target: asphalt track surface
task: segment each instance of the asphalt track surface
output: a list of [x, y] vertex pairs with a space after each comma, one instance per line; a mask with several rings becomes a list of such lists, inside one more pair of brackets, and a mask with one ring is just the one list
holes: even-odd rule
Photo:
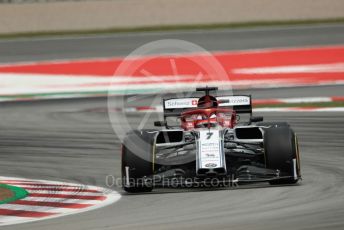
[[[64, 229], [79, 230], [144, 229], [300, 229], [344, 229], [344, 178], [344, 152], [344, 118], [343, 113], [326, 112], [316, 113], [301, 113], [263, 113], [255, 115], [264, 115], [265, 120], [288, 121], [299, 136], [303, 180], [299, 186], [269, 186], [265, 184], [213, 191], [166, 189], [158, 189], [151, 194], [129, 195], [124, 193], [120, 201], [110, 206], [98, 210], [51, 220], [5, 227], [1, 229], [29, 230]], [[83, 183], [106, 187], [106, 177], [110, 175], [116, 178], [120, 176], [120, 142], [112, 128], [107, 112], [100, 109], [108, 107], [106, 98], [57, 100], [33, 102], [7, 103], [0, 105], [0, 174], [4, 176], [12, 176]], [[321, 86], [323, 87], [285, 89], [255, 90], [251, 92], [255, 98], [296, 96], [300, 95], [309, 96], [338, 94], [343, 92], [343, 86]], [[127, 118], [134, 127], [138, 125], [145, 114], [129, 114]], [[152, 115], [147, 122], [149, 126], [157, 118]], [[34, 60], [38, 56], [26, 56], [25, 61]], [[142, 103], [150, 104], [151, 98], [147, 97]], [[251, 48], [263, 48], [258, 45], [251, 44]], [[113, 186], [110, 188], [121, 191], [119, 187]], [[305, 45], [307, 40], [301, 41], [299, 45]], [[6, 56], [1, 54], [1, 60], [5, 60]], [[293, 41], [288, 46], [297, 46]], [[17, 54], [23, 51], [12, 51]], [[247, 32], [249, 38], [253, 36]], [[333, 44], [330, 40], [327, 44]], [[79, 56], [83, 56], [82, 51]]]
[[28, 39], [26, 38], [7, 40], [0, 40], [0, 63], [8, 63], [21, 61], [25, 62], [30, 61], [45, 60], [70, 59], [121, 56], [126, 56], [135, 49], [149, 42], [164, 39], [182, 39], [196, 44], [210, 51], [236, 50], [258, 49], [262, 48], [310, 46], [343, 44], [344, 32], [344, 24], [329, 24], [328, 25], [273, 27], [259, 27], [252, 29], [234, 29], [186, 31], [166, 32], [134, 33], [112, 34], [108, 34], [93, 36], [75, 36], [59, 38], [60, 37]]

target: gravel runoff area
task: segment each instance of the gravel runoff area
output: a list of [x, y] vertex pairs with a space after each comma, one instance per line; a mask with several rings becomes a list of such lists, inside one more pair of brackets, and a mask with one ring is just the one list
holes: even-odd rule
[[301, 1], [297, 0], [246, 0], [245, 2], [234, 0], [174, 0], [170, 1], [158, 0], [117, 0], [113, 1], [105, 0], [99, 0], [97, 1], [69, 1], [11, 4], [1, 4], [0, 11], [1, 19], [0, 30], [0, 34], [32, 32], [54, 31], [86, 30], [116, 28], [132, 28], [152, 26], [230, 23], [240, 23], [245, 22], [299, 20], [340, 18], [344, 17], [344, 0], [305, 0]]

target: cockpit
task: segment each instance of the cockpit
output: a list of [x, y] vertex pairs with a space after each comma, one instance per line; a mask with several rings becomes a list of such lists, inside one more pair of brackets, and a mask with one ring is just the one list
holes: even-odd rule
[[230, 109], [220, 108], [208, 108], [206, 109], [194, 109], [183, 112], [181, 116], [182, 128], [186, 130], [190, 130], [200, 128], [212, 128], [216, 127], [231, 128], [235, 125], [236, 119], [236, 112]]

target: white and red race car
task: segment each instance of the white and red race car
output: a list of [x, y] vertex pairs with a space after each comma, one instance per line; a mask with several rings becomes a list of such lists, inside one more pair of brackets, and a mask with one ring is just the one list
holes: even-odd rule
[[[129, 132], [123, 142], [122, 151], [122, 169], [123, 189], [128, 192], [149, 192], [155, 187], [166, 187], [225, 186], [242, 183], [267, 181], [271, 184], [295, 184], [301, 179], [298, 141], [296, 135], [287, 122], [263, 122], [263, 117], [252, 117], [252, 111], [251, 96], [210, 96], [210, 92], [218, 89], [210, 87], [196, 89], [206, 93], [200, 97], [163, 99], [164, 115], [164, 120], [153, 123], [162, 128], [154, 130], [136, 130]], [[180, 122], [178, 126], [170, 126], [167, 121], [169, 117], [176, 117]], [[249, 114], [249, 121], [238, 123], [239, 114]]]

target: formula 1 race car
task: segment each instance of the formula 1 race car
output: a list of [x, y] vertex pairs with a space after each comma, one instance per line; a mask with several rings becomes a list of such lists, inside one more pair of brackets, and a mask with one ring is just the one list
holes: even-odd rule
[[[163, 128], [158, 130], [134, 130], [128, 133], [122, 144], [122, 169], [123, 189], [128, 192], [149, 192], [155, 187], [163, 187], [223, 186], [227, 186], [240, 183], [259, 182], [268, 182], [272, 184], [296, 184], [301, 177], [299, 152], [297, 136], [287, 122], [263, 122], [263, 117], [252, 117], [252, 111], [251, 96], [210, 96], [210, 92], [218, 89], [215, 87], [197, 88], [197, 91], [202, 91], [206, 94], [199, 98], [195, 97], [163, 99], [164, 119], [153, 124]], [[170, 126], [167, 119], [172, 117], [178, 118], [179, 126]], [[240, 114], [249, 114], [248, 122], [239, 122]]]

